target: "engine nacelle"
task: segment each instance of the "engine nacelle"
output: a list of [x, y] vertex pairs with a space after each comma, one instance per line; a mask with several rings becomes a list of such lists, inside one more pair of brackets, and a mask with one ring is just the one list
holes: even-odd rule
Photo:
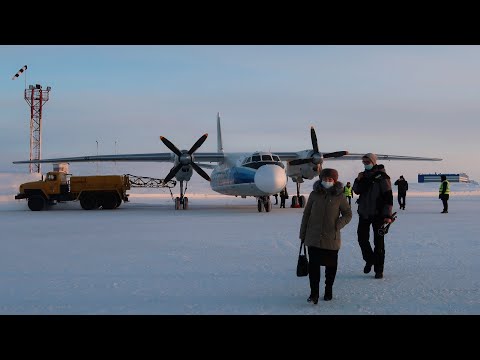
[[310, 180], [319, 175], [322, 168], [321, 164], [315, 165], [317, 164], [310, 163], [299, 165], [295, 165], [293, 166], [287, 163], [287, 176], [292, 178], [293, 181], [301, 183], [303, 182], [303, 179], [308, 179]]

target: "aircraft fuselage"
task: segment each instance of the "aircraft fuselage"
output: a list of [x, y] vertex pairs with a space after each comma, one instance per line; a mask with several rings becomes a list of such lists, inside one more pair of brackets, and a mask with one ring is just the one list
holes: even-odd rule
[[242, 196], [242, 197], [251, 196], [260, 197], [272, 195], [279, 192], [286, 186], [287, 178], [284, 165], [276, 155], [265, 152], [258, 152], [239, 160], [233, 165], [226, 163], [220, 165], [212, 171], [210, 185], [212, 190], [225, 195]]

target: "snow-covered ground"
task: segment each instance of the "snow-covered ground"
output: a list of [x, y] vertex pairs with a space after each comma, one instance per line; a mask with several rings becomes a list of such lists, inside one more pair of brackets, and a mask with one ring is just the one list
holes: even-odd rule
[[[298, 233], [303, 210], [275, 206], [271, 213], [258, 213], [253, 197], [245, 199], [216, 195], [203, 182], [191, 187], [189, 210], [175, 211], [168, 190], [131, 190], [131, 201], [114, 210], [83, 211], [77, 202], [56, 205], [48, 211], [30, 212], [24, 200], [13, 200], [19, 184], [37, 176], [17, 174], [0, 174], [0, 314], [339, 314], [480, 314], [480, 221], [480, 189], [479, 185], [451, 183], [452, 191], [448, 214], [440, 214], [442, 204], [438, 197], [438, 184], [410, 184], [405, 211], [401, 212], [386, 238], [386, 259], [384, 279], [374, 279], [373, 274], [363, 274], [363, 262], [356, 235], [357, 217], [355, 213], [351, 223], [342, 231], [343, 244], [339, 254], [339, 267], [333, 291], [333, 300], [312, 305], [306, 302], [309, 293], [308, 278], [296, 278], [295, 271], [299, 244]], [[302, 190], [307, 196], [313, 181], [303, 184]], [[294, 194], [294, 184], [289, 183], [289, 193]]]

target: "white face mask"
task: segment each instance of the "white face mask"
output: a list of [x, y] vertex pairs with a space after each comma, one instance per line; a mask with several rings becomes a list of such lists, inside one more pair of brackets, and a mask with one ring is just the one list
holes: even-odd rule
[[321, 183], [324, 188], [327, 189], [331, 188], [334, 184], [334, 182], [332, 182], [322, 181]]
[[370, 165], [364, 165], [365, 170], [371, 170], [373, 168], [373, 164], [368, 164]]

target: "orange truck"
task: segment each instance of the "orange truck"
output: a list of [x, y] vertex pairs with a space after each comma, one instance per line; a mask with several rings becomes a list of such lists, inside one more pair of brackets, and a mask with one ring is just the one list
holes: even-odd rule
[[19, 192], [14, 199], [27, 199], [30, 210], [35, 211], [39, 211], [59, 202], [74, 201], [79, 201], [82, 208], [86, 210], [99, 209], [114, 209], [121, 205], [122, 201], [127, 202], [129, 196], [126, 192], [131, 188], [129, 177], [125, 175], [78, 176], [73, 176], [61, 171], [53, 171], [47, 173], [44, 179], [38, 181], [21, 184], [19, 188]]

